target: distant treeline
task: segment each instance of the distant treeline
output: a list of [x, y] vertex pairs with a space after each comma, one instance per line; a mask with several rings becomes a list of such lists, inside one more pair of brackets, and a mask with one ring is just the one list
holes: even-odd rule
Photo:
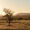
[[18, 20], [30, 20], [30, 17], [14, 17], [11, 19]]

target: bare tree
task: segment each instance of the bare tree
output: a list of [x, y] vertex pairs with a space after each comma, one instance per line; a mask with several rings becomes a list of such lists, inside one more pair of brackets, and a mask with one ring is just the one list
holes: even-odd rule
[[9, 25], [11, 20], [12, 22], [12, 18], [11, 18], [13, 14], [10, 9], [8, 9], [4, 8], [3, 10], [8, 16], [7, 15], [8, 19]]

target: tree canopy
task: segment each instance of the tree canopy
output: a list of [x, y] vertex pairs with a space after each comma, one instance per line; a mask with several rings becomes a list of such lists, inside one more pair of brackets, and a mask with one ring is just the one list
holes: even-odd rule
[[7, 14], [11, 16], [12, 14], [13, 16], [13, 12], [9, 9], [4, 8], [3, 11]]

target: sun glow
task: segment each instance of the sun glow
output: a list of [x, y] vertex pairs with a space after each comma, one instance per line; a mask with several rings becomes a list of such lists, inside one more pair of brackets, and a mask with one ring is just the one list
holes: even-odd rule
[[0, 15], [4, 15], [3, 16], [7, 13], [3, 12], [2, 7], [0, 10]]

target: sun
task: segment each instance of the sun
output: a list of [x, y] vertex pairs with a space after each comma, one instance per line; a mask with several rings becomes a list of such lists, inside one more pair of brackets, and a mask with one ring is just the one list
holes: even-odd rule
[[0, 15], [4, 15], [3, 16], [7, 13], [3, 12], [2, 7], [0, 10]]
[[4, 12], [2, 12], [3, 17], [5, 15], [7, 14]]

